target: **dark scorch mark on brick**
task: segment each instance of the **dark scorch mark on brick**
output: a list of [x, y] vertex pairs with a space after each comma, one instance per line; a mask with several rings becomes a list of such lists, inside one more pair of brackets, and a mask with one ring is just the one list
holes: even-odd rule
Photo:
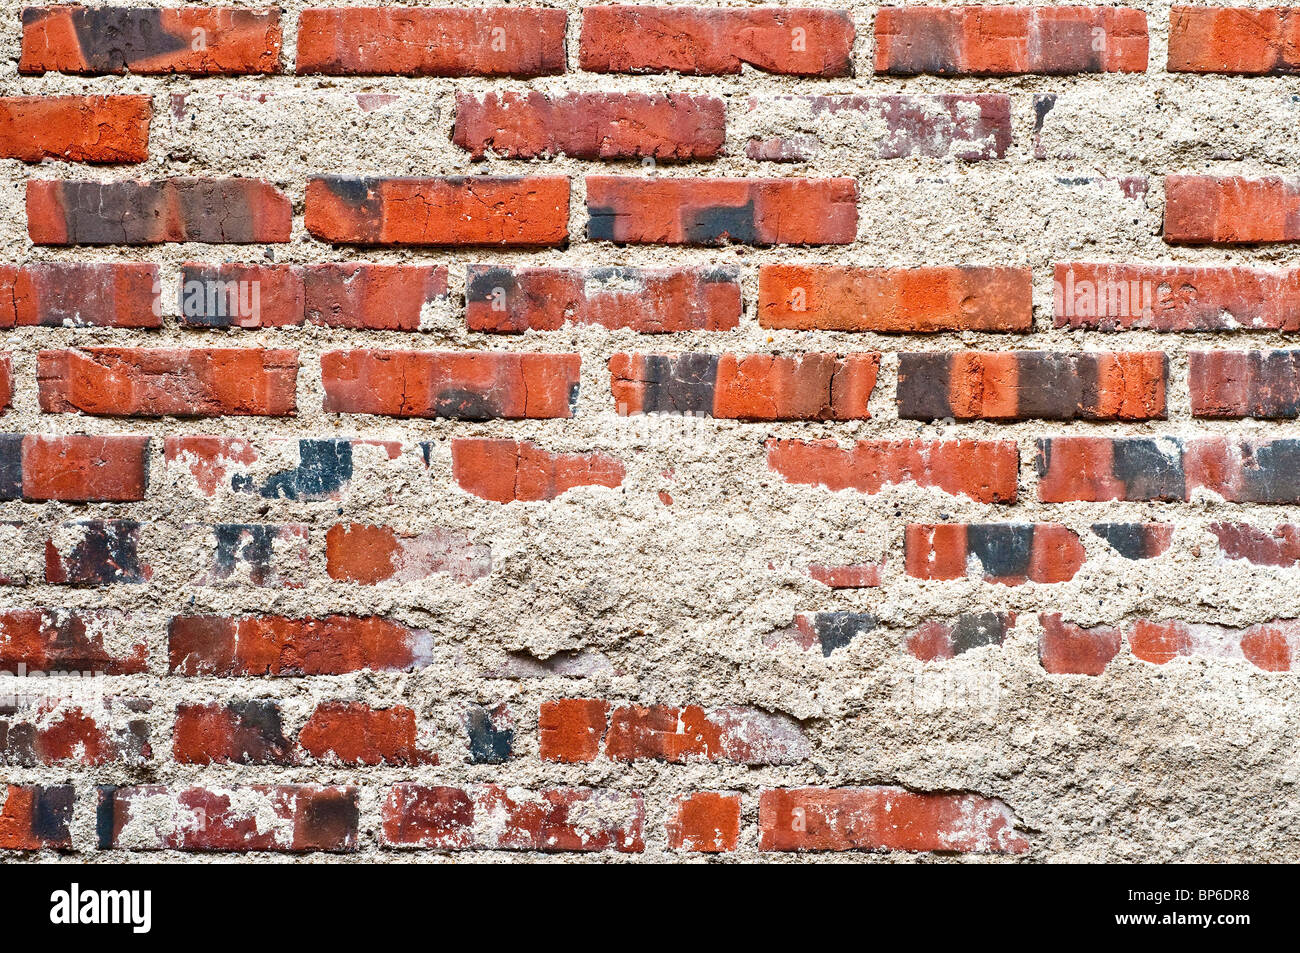
[[[300, 439], [299, 444], [299, 464], [296, 468], [273, 474], [256, 491], [261, 497], [269, 499], [307, 500], [326, 499], [338, 492], [351, 480], [353, 473], [353, 445], [349, 439]], [[253, 482], [251, 476], [239, 474], [232, 477], [232, 489], [239, 492], [253, 492]]]
[[978, 647], [1002, 644], [1016, 619], [1016, 613], [983, 612], [962, 614], [952, 620], [932, 620], [923, 624], [910, 634], [907, 641], [908, 652], [923, 661], [951, 658]]
[[138, 549], [141, 523], [133, 520], [89, 520], [64, 525], [61, 532], [77, 534], [79, 538], [69, 552], [60, 552], [56, 538], [46, 542], [46, 580], [58, 584], [107, 585], [117, 583], [144, 584], [151, 576], [150, 567], [141, 564]]
[[41, 841], [52, 846], [70, 847], [69, 823], [72, 815], [74, 793], [72, 785], [58, 785], [36, 787], [32, 807], [31, 826], [33, 834]]
[[711, 206], [684, 210], [684, 230], [686, 241], [691, 244], [706, 245], [723, 244], [729, 242], [751, 245], [759, 244], [760, 240], [755, 221], [756, 211], [754, 201], [741, 206]]
[[1173, 526], [1156, 523], [1099, 523], [1091, 525], [1091, 531], [1126, 559], [1141, 560], [1157, 557], [1168, 550], [1172, 537]]
[[1027, 576], [1029, 571], [1035, 528], [1033, 524], [971, 524], [967, 530], [967, 553], [977, 557], [982, 565], [986, 577], [1007, 578]]
[[474, 705], [463, 714], [463, 722], [468, 738], [470, 761], [475, 764], [498, 764], [507, 761], [512, 753], [514, 734], [506, 707], [502, 705], [490, 710], [483, 706]]

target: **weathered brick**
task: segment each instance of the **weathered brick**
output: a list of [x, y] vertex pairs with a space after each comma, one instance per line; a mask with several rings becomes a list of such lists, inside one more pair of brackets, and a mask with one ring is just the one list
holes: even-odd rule
[[975, 612], [962, 614], [950, 619], [939, 619], [927, 621], [908, 634], [907, 649], [910, 654], [923, 661], [953, 658], [970, 650], [987, 646], [1000, 646], [1015, 623], [1017, 616], [1014, 612]]
[[621, 159], [649, 157], [657, 161], [709, 159], [721, 153], [725, 138], [725, 103], [721, 98], [707, 95], [626, 93], [573, 93], [552, 96], [538, 91], [507, 91], [492, 93], [457, 93], [453, 142], [477, 159], [489, 154], [518, 159], [547, 158], [562, 154], [581, 159]]
[[1170, 29], [1167, 69], [1172, 72], [1219, 73], [1243, 75], [1288, 75], [1300, 71], [1300, 11], [1292, 7], [1250, 8], [1238, 7], [1202, 7], [1174, 6], [1170, 12]]
[[738, 75], [746, 64], [763, 72], [802, 76], [843, 77], [852, 75], [853, 21], [846, 11], [810, 8], [711, 9], [696, 7], [610, 6], [584, 7], [579, 50], [581, 69], [592, 72], [654, 73], [675, 72], [687, 75]]
[[993, 331], [1029, 331], [1032, 326], [1032, 274], [1028, 268], [964, 266], [960, 267], [874, 268], [825, 265], [763, 265], [759, 272], [758, 320], [763, 327], [779, 328], [920, 333], [954, 330]]
[[162, 180], [109, 182], [28, 180], [26, 202], [29, 239], [35, 244], [60, 246], [83, 245], [148, 245], [171, 242], [228, 243], [234, 244], [287, 242], [290, 238], [292, 211], [288, 197], [268, 183], [255, 179], [217, 179], [175, 178]]
[[183, 324], [196, 327], [231, 327], [256, 328], [301, 325], [304, 319], [303, 281], [299, 270], [291, 266], [228, 263], [214, 264], [191, 262], [182, 266], [179, 312]]
[[45, 578], [48, 583], [82, 585], [107, 585], [121, 583], [145, 583], [152, 577], [152, 568], [140, 559], [139, 546], [142, 524], [134, 519], [110, 520], [93, 519], [62, 524], [45, 543]]
[[281, 589], [302, 588], [305, 584], [304, 578], [310, 560], [309, 527], [305, 524], [222, 523], [198, 528], [202, 531], [209, 559], [193, 580], [194, 585], [222, 587], [254, 586]]
[[734, 267], [672, 268], [593, 267], [589, 268], [521, 267], [470, 264], [467, 274], [467, 324], [470, 330], [515, 333], [531, 330], [557, 330], [568, 324], [593, 324], [612, 329], [625, 328], [641, 333], [661, 333], [692, 330], [729, 330], [738, 327], [742, 309], [740, 275]]
[[1272, 350], [1268, 351], [1192, 351], [1188, 353], [1190, 398], [1193, 416], [1209, 418], [1300, 418], [1300, 350]]
[[572, 763], [593, 761], [599, 755], [606, 730], [610, 705], [603, 700], [570, 698], [542, 702], [539, 714], [539, 753], [542, 760]]
[[809, 756], [811, 748], [798, 723], [787, 716], [741, 707], [731, 707], [706, 710], [699, 706], [631, 705], [612, 708], [603, 752], [611, 759], [626, 761], [653, 759], [676, 763], [703, 761], [724, 761], [750, 765], [795, 763]]
[[796, 613], [791, 626], [772, 634], [764, 643], [773, 648], [785, 642], [792, 642], [806, 652], [818, 647], [824, 657], [830, 658], [836, 650], [847, 647], [854, 639], [875, 629], [879, 620], [872, 614], [853, 611], [826, 611], [811, 613]]
[[1100, 626], [1087, 628], [1063, 621], [1060, 613], [1040, 613], [1039, 620], [1042, 630], [1039, 640], [1040, 662], [1046, 671], [1053, 674], [1073, 674], [1099, 676], [1118, 653], [1122, 644], [1120, 632], [1112, 627]]
[[862, 440], [843, 450], [836, 440], [809, 441], [780, 439], [767, 442], [768, 466], [791, 483], [823, 486], [831, 490], [853, 489], [865, 493], [879, 493], [885, 486], [903, 484], [931, 487], [956, 495], [964, 495], [983, 503], [1016, 501], [1019, 454], [1015, 441], [943, 440]]
[[49, 71], [86, 75], [137, 73], [146, 74], [234, 75], [278, 72], [282, 40], [279, 9], [248, 10], [195, 7], [165, 8], [59, 6], [25, 8], [23, 12], [20, 72], [40, 74]]
[[361, 670], [403, 671], [429, 664], [432, 645], [429, 633], [380, 617], [335, 615], [300, 619], [277, 616], [176, 616], [169, 624], [169, 670], [174, 674], [189, 676], [290, 676], [339, 674]]
[[514, 177], [360, 178], [321, 176], [310, 179], [306, 191], [305, 226], [314, 238], [336, 244], [405, 246], [446, 245], [554, 246], [567, 240], [569, 179], [555, 176]]
[[1134, 656], [1146, 662], [1163, 665], [1176, 658], [1194, 656], [1228, 660], [1244, 660], [1265, 671], [1274, 672], [1292, 671], [1300, 660], [1300, 623], [1293, 619], [1283, 619], [1243, 628], [1237, 628], [1201, 623], [1138, 621], [1130, 629], [1127, 635]]
[[130, 502], [143, 500], [148, 480], [149, 438], [142, 436], [88, 436], [0, 435], [0, 500], [57, 500], [67, 502]]
[[152, 702], [147, 699], [111, 696], [84, 704], [76, 702], [0, 705], [0, 764], [24, 767], [64, 765], [98, 766], [112, 764], [141, 766], [152, 758], [148, 717]]
[[1300, 269], [1272, 270], [1238, 267], [1171, 265], [1133, 265], [1073, 263], [1055, 265], [1055, 326], [1102, 330], [1147, 329], [1157, 331], [1300, 330]]
[[1017, 828], [1017, 818], [1003, 801], [969, 793], [938, 793], [914, 792], [895, 787], [849, 787], [845, 788], [800, 788], [764, 790], [759, 803], [760, 849], [770, 851], [896, 850], [1019, 854], [1029, 851], [1029, 841]]
[[670, 807], [670, 816], [667, 826], [668, 848], [675, 850], [711, 853], [733, 851], [739, 845], [741, 797], [736, 793], [702, 791], [675, 796]]
[[849, 420], [870, 418], [868, 403], [876, 382], [880, 354], [871, 352], [850, 354], [804, 353], [794, 356], [755, 354], [615, 354], [610, 360], [611, 386], [616, 408], [621, 415], [645, 413], [686, 414], [745, 420]]
[[137, 163], [147, 160], [150, 122], [152, 113], [150, 97], [138, 95], [102, 96], [67, 95], [63, 96], [18, 96], [0, 97], [0, 157], [36, 163], [46, 159], [74, 162], [105, 163]]
[[965, 351], [956, 353], [912, 352], [899, 354], [897, 401], [899, 418], [924, 420], [953, 419], [1025, 420], [1037, 418], [1059, 420], [1134, 420], [1163, 419], [1166, 414], [1165, 391], [1169, 365], [1164, 352], [1133, 352]]
[[989, 93], [965, 95], [901, 95], [863, 96], [790, 95], [750, 97], [747, 107], [747, 128], [753, 129], [746, 145], [746, 156], [757, 161], [802, 162], [841, 153], [885, 159], [919, 157], [973, 161], [1004, 158], [1011, 142], [1010, 98], [1006, 95]]
[[621, 177], [617, 176], [587, 176], [588, 240], [625, 244], [720, 245], [729, 243], [760, 246], [783, 245], [847, 244], [855, 241], [857, 224], [857, 182], [851, 178], [807, 179]]
[[499, 76], [532, 77], [565, 72], [565, 34], [567, 17], [564, 11], [544, 8], [434, 9], [374, 7], [370, 8], [308, 8], [299, 15], [296, 70], [301, 74], [433, 76]]
[[72, 842], [69, 824], [71, 820], [75, 798], [73, 785], [20, 785], [11, 783], [6, 786], [4, 802], [0, 807], [0, 849], [15, 850], [39, 850], [44, 849], [71, 850]]
[[578, 354], [524, 354], [355, 350], [326, 352], [321, 358], [325, 412], [386, 415], [397, 417], [443, 417], [470, 420], [571, 417], [577, 394], [580, 360]]
[[120, 675], [146, 672], [148, 652], [145, 630], [128, 615], [112, 610], [14, 609], [0, 611], [0, 664], [7, 673], [16, 673], [21, 665], [27, 671], [76, 675], [93, 674]]
[[88, 348], [75, 350], [41, 351], [37, 362], [41, 410], [53, 413], [79, 412], [94, 415], [148, 417], [169, 416], [202, 417], [226, 415], [288, 416], [296, 412], [297, 352], [293, 350], [244, 348], [204, 349]]
[[1174, 174], [1165, 176], [1165, 204], [1164, 237], [1167, 243], [1226, 245], [1300, 241], [1300, 184], [1295, 180], [1278, 176], [1257, 177]]
[[881, 7], [875, 19], [875, 72], [898, 76], [929, 74], [956, 76], [1000, 76], [1026, 74], [1068, 75], [1077, 73], [1142, 72], [1147, 69], [1148, 45], [1146, 13], [1135, 9], [1085, 6], [1051, 7], [975, 6], [948, 8], [922, 7]]
[[173, 788], [157, 785], [100, 788], [96, 823], [100, 849], [122, 848], [139, 850], [308, 852], [313, 851], [352, 851], [358, 849], [359, 791], [354, 787], [283, 784]]
[[156, 328], [161, 326], [160, 278], [158, 266], [143, 264], [98, 264], [51, 262], [18, 266], [0, 265], [0, 328], [31, 326], [59, 327], [102, 326], [133, 328]]
[[1257, 440], [1218, 436], [1190, 438], [1162, 437], [1056, 437], [1039, 439], [1036, 466], [1039, 477], [1039, 499], [1045, 502], [1128, 500], [1151, 501], [1189, 500], [1196, 491], [1209, 491], [1229, 503], [1300, 503], [1300, 441], [1288, 438]]
[[576, 487], [589, 486], [620, 487], [626, 473], [621, 460], [600, 453], [566, 454], [549, 452], [528, 441], [480, 438], [452, 440], [452, 477], [461, 488], [477, 496], [496, 502], [551, 500]]
[[556, 788], [533, 790], [493, 785], [471, 787], [429, 786], [408, 783], [393, 786], [383, 804], [380, 843], [386, 847], [420, 847], [441, 850], [490, 850], [560, 852], [616, 851], [635, 854], [644, 850], [643, 834], [645, 807], [639, 792], [582, 788]]
[[402, 455], [401, 441], [349, 439], [345, 438], [272, 438], [269, 447], [283, 446], [295, 449], [286, 468], [276, 470], [258, 463], [271, 464], [275, 456], [264, 457], [247, 439], [235, 437], [186, 436], [165, 438], [165, 464], [169, 471], [187, 471], [193, 482], [184, 487], [209, 498], [220, 493], [256, 495], [266, 499], [308, 500], [342, 500], [360, 476], [363, 482], [384, 478], [383, 470], [400, 466]]
[[1016, 585], [1028, 582], [1053, 583], [1071, 580], [1083, 564], [1085, 551], [1076, 533], [1061, 525], [1050, 523], [998, 523], [972, 524], [953, 523], [949, 524], [909, 524], [905, 531], [905, 571], [911, 577], [930, 580], [965, 579], [974, 562], [979, 577], [988, 582]]
[[489, 546], [474, 543], [466, 531], [443, 528], [436, 528], [416, 533], [403, 533], [388, 526], [351, 523], [333, 525], [326, 534], [327, 572], [335, 580], [371, 585], [389, 581], [399, 583], [427, 579], [438, 574], [446, 574], [458, 581], [468, 583], [491, 572], [491, 551]]

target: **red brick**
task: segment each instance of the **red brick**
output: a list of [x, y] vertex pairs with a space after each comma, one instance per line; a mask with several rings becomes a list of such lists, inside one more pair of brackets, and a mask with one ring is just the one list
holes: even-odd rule
[[333, 615], [316, 618], [293, 619], [280, 616], [180, 616], [172, 618], [169, 628], [169, 667], [172, 674], [191, 676], [290, 676], [339, 674], [363, 670], [406, 671], [429, 664], [431, 645], [429, 634], [383, 618]]
[[457, 93], [453, 142], [479, 160], [489, 153], [506, 158], [547, 158], [562, 154], [581, 159], [621, 159], [650, 157], [658, 161], [709, 159], [721, 153], [725, 138], [725, 101], [715, 96], [682, 94], [608, 93], [573, 93], [552, 96], [538, 91], [508, 91], [493, 93]]
[[41, 351], [37, 362], [41, 409], [46, 412], [138, 417], [247, 415], [286, 416], [296, 412], [297, 351], [284, 349], [266, 350], [249, 348], [211, 349], [88, 348], [75, 350]]
[[30, 240], [36, 245], [147, 245], [172, 242], [226, 243], [239, 244], [288, 242], [291, 233], [292, 209], [288, 197], [268, 183], [255, 179], [214, 179], [176, 178], [150, 181], [95, 182], [87, 181], [27, 181], [26, 207]]
[[1194, 438], [1160, 437], [1145, 438], [1064, 437], [1040, 438], [1036, 463], [1039, 479], [1039, 499], [1045, 502], [1128, 500], [1155, 501], [1179, 501], [1191, 499], [1198, 490], [1206, 490], [1227, 502], [1289, 504], [1300, 502], [1300, 482], [1295, 477], [1300, 468], [1300, 441], [1290, 438], [1260, 440], [1215, 436]]
[[249, 10], [195, 7], [171, 8], [58, 6], [25, 8], [19, 72], [39, 74], [48, 71], [87, 75], [136, 73], [151, 74], [229, 75], [278, 72], [282, 40], [279, 9]]
[[111, 764], [141, 766], [152, 758], [148, 713], [152, 704], [148, 699], [111, 697], [87, 703], [72, 702], [7, 705], [0, 706], [0, 763], [24, 767], [62, 765], [97, 766]]
[[1167, 69], [1171, 72], [1218, 73], [1244, 75], [1287, 75], [1300, 71], [1300, 11], [1289, 6], [1259, 9], [1174, 6], [1171, 10]]
[[177, 707], [173, 728], [173, 759], [183, 764], [293, 764], [291, 743], [284, 737], [279, 704], [272, 700], [257, 700], [196, 704], [182, 704]]
[[1279, 524], [1271, 529], [1238, 522], [1214, 522], [1207, 528], [1216, 537], [1220, 551], [1227, 559], [1244, 559], [1255, 565], [1290, 567], [1300, 564], [1300, 525], [1292, 523]]
[[805, 353], [796, 356], [719, 354], [615, 354], [609, 361], [614, 402], [619, 414], [660, 413], [690, 414], [742, 420], [838, 420], [869, 419], [868, 402], [876, 382], [880, 355], [874, 352], [849, 354]]
[[1209, 418], [1295, 418], [1300, 416], [1300, 350], [1273, 350], [1269, 351], [1192, 351], [1188, 353], [1190, 398], [1193, 416]]
[[1003, 801], [969, 793], [933, 793], [908, 791], [898, 787], [849, 787], [845, 788], [802, 788], [767, 790], [761, 793], [759, 811], [760, 849], [766, 851], [810, 851], [889, 850], [1020, 854], [1030, 850], [1029, 840], [1017, 829], [1017, 818]]
[[833, 589], [846, 589], [878, 587], [882, 584], [883, 562], [877, 563], [835, 566], [819, 565], [809, 565], [808, 573], [811, 578]]
[[631, 244], [720, 245], [730, 243], [761, 246], [778, 245], [850, 244], [855, 240], [857, 225], [857, 180], [850, 178], [808, 179], [622, 177], [618, 176], [587, 176], [588, 240]]
[[72, 843], [69, 825], [72, 815], [75, 797], [73, 785], [58, 785], [52, 786], [7, 784], [5, 790], [4, 802], [0, 807], [0, 849], [12, 850], [71, 849]]
[[389, 792], [382, 809], [381, 844], [386, 847], [420, 847], [441, 850], [485, 850], [567, 852], [613, 851], [637, 853], [643, 851], [644, 804], [640, 793], [582, 788], [552, 788], [532, 791], [495, 785], [466, 788], [398, 783]]
[[146, 264], [95, 264], [60, 262], [18, 266], [0, 265], [0, 328], [31, 326], [61, 327], [102, 326], [133, 328], [156, 328], [161, 326], [159, 266]]
[[1166, 206], [1164, 224], [1164, 238], [1167, 243], [1228, 245], [1300, 241], [1300, 185], [1294, 180], [1277, 176], [1250, 178], [1238, 176], [1186, 175], [1166, 175], [1165, 180]]
[[843, 450], [837, 441], [770, 440], [767, 445], [769, 468], [781, 474], [790, 483], [823, 486], [831, 490], [853, 489], [865, 493], [879, 493], [885, 486], [910, 483], [920, 487], [933, 487], [955, 495], [964, 495], [983, 503], [1014, 502], [1016, 498], [1019, 456], [1015, 441], [926, 440], [863, 440]]
[[905, 531], [906, 575], [925, 580], [949, 580], [966, 578], [972, 559], [980, 565], [982, 580], [1017, 586], [1026, 582], [1053, 583], [1071, 580], [1083, 564], [1085, 551], [1076, 533], [1061, 525], [1050, 523], [999, 523], [977, 524], [950, 523], [946, 524], [909, 524]]
[[54, 436], [28, 435], [14, 438], [0, 437], [0, 498], [21, 498], [34, 501], [55, 500], [66, 502], [132, 502], [144, 499], [148, 475], [149, 438], [142, 436]]
[[209, 436], [167, 436], [164, 442], [164, 461], [166, 469], [183, 468], [188, 470], [199, 493], [210, 497], [216, 495], [218, 487], [226, 483], [231, 471], [244, 469], [258, 460], [260, 456], [247, 439], [239, 437]]
[[1026, 74], [1068, 75], [1077, 73], [1144, 72], [1148, 64], [1148, 41], [1146, 13], [1128, 8], [1070, 6], [1055, 7], [970, 6], [953, 8], [925, 7], [885, 7], [878, 10], [875, 22], [875, 72], [898, 76], [929, 74], [956, 76], [1000, 76]]
[[668, 848], [675, 850], [711, 853], [734, 851], [739, 842], [741, 801], [740, 794], [720, 792], [697, 792], [675, 796], [670, 807], [670, 816], [667, 826]]
[[372, 414], [400, 417], [442, 417], [473, 420], [571, 417], [578, 386], [580, 358], [577, 354], [474, 353], [355, 350], [326, 352], [321, 358], [325, 412]]
[[1055, 326], [1104, 330], [1145, 329], [1160, 331], [1275, 330], [1300, 331], [1300, 269], [1272, 270], [1251, 268], [1178, 265], [1134, 265], [1073, 263], [1055, 265]]
[[390, 581], [399, 583], [427, 579], [442, 572], [465, 584], [488, 575], [491, 569], [491, 547], [473, 543], [466, 531], [438, 528], [406, 535], [388, 526], [356, 524], [334, 524], [326, 534], [327, 572], [332, 579], [369, 585]]
[[687, 268], [642, 268], [620, 267], [573, 268], [470, 265], [467, 274], [467, 323], [469, 330], [515, 333], [531, 330], [558, 330], [567, 324], [596, 325], [611, 329], [626, 328], [643, 334], [694, 330], [729, 330], [738, 327], [742, 308], [739, 270], [729, 267]]
[[304, 224], [314, 238], [339, 244], [403, 246], [484, 245], [537, 247], [558, 245], [567, 241], [569, 179], [556, 176], [513, 177], [367, 178], [313, 177], [307, 185]]
[[539, 717], [539, 755], [544, 760], [571, 763], [593, 761], [599, 754], [606, 729], [609, 706], [605, 701], [594, 699], [560, 699], [541, 703]]
[[501, 76], [532, 77], [565, 72], [565, 36], [567, 17], [563, 10], [535, 8], [435, 9], [379, 8], [305, 9], [299, 16], [296, 69], [299, 74], [437, 76]]
[[841, 10], [760, 8], [750, 10], [612, 5], [583, 7], [579, 66], [590, 72], [656, 73], [675, 72], [687, 75], [741, 74], [744, 64], [767, 73], [827, 77], [852, 76], [853, 21], [847, 12]]
[[1009, 97], [1004, 94], [885, 95], [863, 96], [790, 95], [750, 97], [747, 107], [747, 126], [754, 131], [746, 145], [746, 155], [755, 161], [804, 162], [845, 153], [882, 159], [919, 157], [973, 161], [1004, 158], [1012, 141]]
[[6, 673], [17, 674], [21, 667], [28, 672], [122, 675], [146, 672], [148, 651], [142, 626], [123, 613], [109, 610], [81, 611], [62, 609], [13, 609], [0, 612], [0, 664]]
[[1208, 624], [1140, 620], [1129, 630], [1128, 637], [1134, 657], [1143, 661], [1162, 665], [1176, 658], [1194, 656], [1233, 660], [1245, 660], [1264, 671], [1275, 672], [1290, 672], [1300, 660], [1300, 623], [1293, 619], [1283, 619], [1244, 628], [1234, 628]]
[[422, 328], [422, 313], [426, 306], [446, 302], [448, 272], [445, 266], [416, 265], [338, 264], [307, 265], [302, 271], [305, 299], [305, 315], [308, 323], [343, 328], [414, 331]]
[[182, 324], [198, 327], [231, 327], [254, 328], [302, 325], [304, 318], [303, 283], [300, 270], [292, 266], [231, 263], [213, 264], [190, 262], [182, 266], [179, 307]]
[[48, 159], [72, 162], [108, 163], [137, 163], [147, 160], [151, 107], [150, 97], [135, 95], [107, 96], [70, 96], [22, 96], [0, 97], [0, 157], [32, 162]]
[[1121, 649], [1121, 635], [1117, 629], [1102, 626], [1087, 628], [1062, 621], [1061, 614], [1040, 613], [1039, 620], [1043, 630], [1039, 639], [1039, 653], [1041, 664], [1046, 671], [1053, 674], [1076, 674], [1094, 676], [1100, 675]]
[[1032, 326], [1032, 275], [1029, 268], [975, 267], [869, 268], [823, 265], [765, 265], [760, 268], [758, 312], [760, 326], [771, 328], [924, 333], [951, 330], [996, 331], [1029, 331]]
[[375, 708], [360, 702], [328, 702], [319, 704], [299, 733], [298, 742], [303, 752], [316, 760], [349, 765], [414, 765], [436, 763], [436, 757], [418, 748], [415, 712], [408, 707]]
[[719, 708], [707, 711], [699, 706], [618, 706], [611, 711], [604, 752], [610, 759], [626, 761], [653, 759], [676, 763], [704, 761], [724, 761], [750, 765], [795, 763], [809, 756], [811, 748], [798, 723], [788, 717], [742, 707]]
[[116, 848], [141, 850], [310, 852], [358, 850], [358, 788], [287, 784], [273, 785], [250, 785], [174, 788], [158, 785], [101, 788], [96, 822], [100, 849]]
[[8, 352], [0, 352], [0, 413], [12, 406], [13, 386], [12, 355]]
[[899, 418], [929, 420], [950, 418], [958, 420], [980, 419], [1009, 421], [1033, 419], [1132, 420], [1163, 419], [1166, 415], [1167, 356], [1162, 352], [1069, 352], [1025, 351], [1005, 352], [965, 351], [961, 352], [911, 352], [900, 354], [897, 397]]
[[620, 487], [625, 475], [625, 467], [618, 459], [599, 453], [573, 454], [550, 453], [529, 441], [485, 439], [456, 439], [452, 441], [452, 476], [461, 488], [477, 496], [496, 502], [551, 500], [576, 487], [586, 486]]

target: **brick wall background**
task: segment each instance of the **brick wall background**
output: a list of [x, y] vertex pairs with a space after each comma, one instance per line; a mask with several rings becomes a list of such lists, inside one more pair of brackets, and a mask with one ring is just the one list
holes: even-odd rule
[[1297, 12], [1274, 8], [726, 5], [312, 8], [2, 8], [0, 12], [0, 395], [0, 658], [2, 677], [0, 847], [7, 859], [277, 859], [752, 859], [1295, 860], [1300, 592], [1300, 358], [1288, 346], [1300, 326]]

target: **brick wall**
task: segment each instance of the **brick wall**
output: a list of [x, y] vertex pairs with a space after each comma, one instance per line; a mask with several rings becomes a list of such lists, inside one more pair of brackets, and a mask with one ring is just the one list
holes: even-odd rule
[[1298, 10], [1166, 6], [591, 5], [493, 7], [31, 7], [0, 10], [0, 670], [0, 850], [6, 858], [187, 859], [199, 854], [513, 858], [580, 853], [602, 860], [964, 854], [1025, 860], [1294, 859], [1300, 773], [1300, 350]]

